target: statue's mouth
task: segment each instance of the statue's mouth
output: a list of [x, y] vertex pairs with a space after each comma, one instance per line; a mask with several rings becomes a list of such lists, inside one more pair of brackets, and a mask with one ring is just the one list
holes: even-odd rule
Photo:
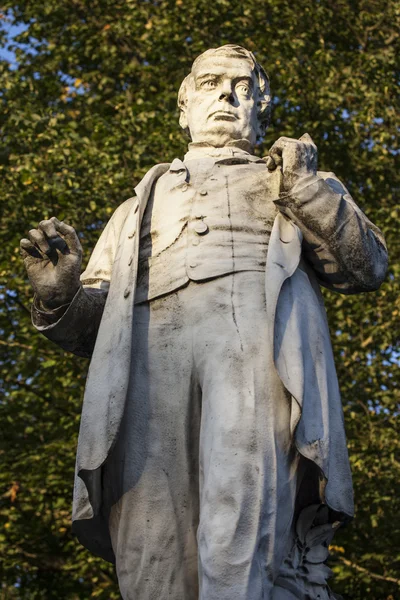
[[213, 112], [209, 117], [209, 118], [213, 117], [216, 120], [222, 120], [233, 121], [239, 119], [236, 115], [231, 112], [220, 110]]

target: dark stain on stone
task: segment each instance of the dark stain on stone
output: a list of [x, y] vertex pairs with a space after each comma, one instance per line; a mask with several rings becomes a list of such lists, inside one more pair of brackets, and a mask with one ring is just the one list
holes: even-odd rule
[[231, 239], [232, 261], [232, 280], [231, 295], [232, 317], [239, 337], [241, 350], [243, 353], [243, 346], [237, 322], [235, 309], [234, 302], [234, 285], [235, 277], [234, 279], [235, 271], [235, 252], [234, 245], [233, 226], [231, 218], [231, 210], [229, 189], [228, 182], [228, 178], [226, 175], [226, 181], [225, 185], [228, 205], [228, 216], [230, 229]]

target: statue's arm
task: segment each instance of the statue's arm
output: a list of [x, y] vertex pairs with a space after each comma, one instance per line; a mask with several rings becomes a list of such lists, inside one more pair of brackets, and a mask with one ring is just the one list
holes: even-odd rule
[[289, 193], [283, 195], [275, 202], [281, 211], [297, 225], [303, 234], [303, 255], [316, 272], [321, 285], [346, 294], [376, 290], [381, 284], [386, 274], [388, 259], [385, 242], [381, 231], [369, 220], [355, 203], [346, 189], [333, 173], [318, 172], [318, 174], [307, 177], [298, 182]]
[[93, 251], [86, 269], [80, 277], [81, 285], [70, 303], [50, 310], [44, 307], [36, 296], [32, 306], [32, 321], [34, 325], [41, 333], [64, 349], [80, 356], [90, 357], [93, 351], [107, 296], [120, 234], [124, 222], [129, 212], [132, 208], [133, 198], [124, 203], [117, 209], [104, 229]]
[[51, 311], [46, 310], [35, 297], [31, 312], [33, 325], [46, 337], [57, 344], [62, 348], [77, 355], [89, 358], [92, 354], [107, 296], [107, 290], [95, 289], [81, 286], [70, 304]]

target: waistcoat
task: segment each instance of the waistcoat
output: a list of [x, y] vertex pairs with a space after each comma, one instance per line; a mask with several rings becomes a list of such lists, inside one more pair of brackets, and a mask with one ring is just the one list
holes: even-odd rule
[[201, 281], [240, 271], [264, 271], [270, 234], [277, 209], [273, 203], [279, 196], [280, 175], [277, 171], [269, 172], [264, 161], [253, 156], [251, 161], [241, 158], [224, 158], [220, 160], [210, 157], [203, 157], [183, 162], [175, 158], [169, 170], [157, 180], [153, 188], [141, 225], [140, 238], [139, 266], [136, 297], [136, 303], [155, 298], [178, 289], [192, 280]]

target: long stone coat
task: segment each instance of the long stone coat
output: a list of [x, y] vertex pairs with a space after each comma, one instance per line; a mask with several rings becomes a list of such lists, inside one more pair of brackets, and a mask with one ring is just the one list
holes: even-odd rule
[[[353, 515], [352, 485], [344, 430], [343, 415], [327, 322], [319, 285], [347, 294], [375, 290], [382, 283], [387, 267], [387, 255], [382, 234], [365, 216], [333, 173], [319, 173], [303, 180], [287, 195], [282, 195], [275, 202], [279, 209], [273, 226], [267, 255], [266, 278], [267, 316], [274, 327], [270, 328], [269, 353], [265, 358], [266, 369], [276, 368], [283, 384], [292, 396], [292, 429], [297, 450], [320, 468], [323, 479], [322, 500], [345, 518]], [[138, 263], [140, 225], [153, 183], [169, 169], [169, 164], [159, 164], [152, 168], [135, 189], [136, 196], [128, 200], [117, 209], [102, 234], [82, 278], [83, 285], [65, 313], [50, 324], [34, 305], [33, 320], [37, 328], [64, 348], [91, 359], [84, 399], [77, 455], [73, 513], [73, 527], [81, 542], [95, 553], [112, 562], [113, 555], [105, 516], [102, 511], [102, 468], [116, 440], [123, 413], [129, 379], [135, 287]]]

